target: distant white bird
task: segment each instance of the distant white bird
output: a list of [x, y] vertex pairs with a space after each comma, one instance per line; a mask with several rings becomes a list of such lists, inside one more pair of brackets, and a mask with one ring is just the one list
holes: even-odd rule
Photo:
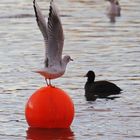
[[[62, 76], [65, 72], [68, 62], [72, 61], [71, 57], [69, 56], [68, 55], [63, 57], [63, 59], [62, 60], [62, 55], [64, 40], [63, 30], [60, 18], [58, 12], [58, 10], [55, 5], [53, 0], [51, 0], [50, 5], [48, 21], [47, 25], [45, 19], [36, 1], [37, 0], [34, 0], [33, 3], [36, 19], [38, 25], [40, 30], [41, 31], [45, 41], [45, 66], [43, 69], [35, 71], [35, 72], [40, 74], [45, 77], [47, 84], [51, 86], [51, 79], [55, 79]], [[49, 80], [49, 84], [48, 82], [47, 80]]]
[[120, 15], [121, 9], [120, 5], [118, 1], [119, 0], [106, 0], [110, 2], [110, 7], [109, 5], [107, 14], [111, 16], [120, 16], [121, 14]]

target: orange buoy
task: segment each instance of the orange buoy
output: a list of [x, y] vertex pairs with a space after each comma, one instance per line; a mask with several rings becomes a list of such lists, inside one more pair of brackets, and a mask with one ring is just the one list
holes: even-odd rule
[[62, 90], [58, 88], [49, 86], [47, 87], [43, 87], [36, 91], [29, 99], [26, 105], [25, 110], [25, 115], [27, 122], [30, 127], [45, 128], [69, 128], [73, 120], [74, 116], [74, 105], [70, 97]]

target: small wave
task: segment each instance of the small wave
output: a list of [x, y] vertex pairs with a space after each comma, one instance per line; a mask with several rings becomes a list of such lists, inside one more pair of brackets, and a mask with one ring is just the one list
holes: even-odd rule
[[5, 16], [1, 16], [0, 19], [4, 19], [15, 18], [30, 18], [35, 16], [31, 14], [19, 14], [17, 15], [13, 15]]

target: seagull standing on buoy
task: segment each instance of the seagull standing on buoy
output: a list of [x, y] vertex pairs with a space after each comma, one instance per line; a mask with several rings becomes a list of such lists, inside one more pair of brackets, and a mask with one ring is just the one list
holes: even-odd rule
[[[43, 69], [35, 71], [35, 72], [40, 74], [45, 77], [46, 83], [51, 86], [51, 79], [55, 79], [61, 77], [65, 72], [68, 62], [73, 61], [69, 55], [64, 56], [62, 60], [62, 54], [64, 42], [64, 37], [63, 30], [60, 18], [58, 12], [58, 10], [55, 5], [53, 0], [51, 0], [50, 5], [48, 21], [48, 23], [46, 23], [45, 19], [36, 1], [37, 0], [34, 0], [33, 3], [36, 19], [38, 25], [40, 30], [41, 31], [44, 38], [45, 44], [45, 66]], [[47, 81], [48, 79], [49, 81], [49, 82]]]

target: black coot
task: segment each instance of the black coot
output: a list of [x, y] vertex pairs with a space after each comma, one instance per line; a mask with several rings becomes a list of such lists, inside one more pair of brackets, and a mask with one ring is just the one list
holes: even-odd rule
[[113, 99], [113, 97], [109, 97], [107, 96], [113, 95], [120, 94], [121, 89], [116, 85], [113, 83], [106, 81], [94, 81], [95, 79], [95, 73], [92, 71], [88, 71], [88, 73], [84, 76], [87, 77], [87, 81], [85, 85], [85, 96], [88, 101], [93, 101], [97, 99], [95, 98], [104, 98]]

